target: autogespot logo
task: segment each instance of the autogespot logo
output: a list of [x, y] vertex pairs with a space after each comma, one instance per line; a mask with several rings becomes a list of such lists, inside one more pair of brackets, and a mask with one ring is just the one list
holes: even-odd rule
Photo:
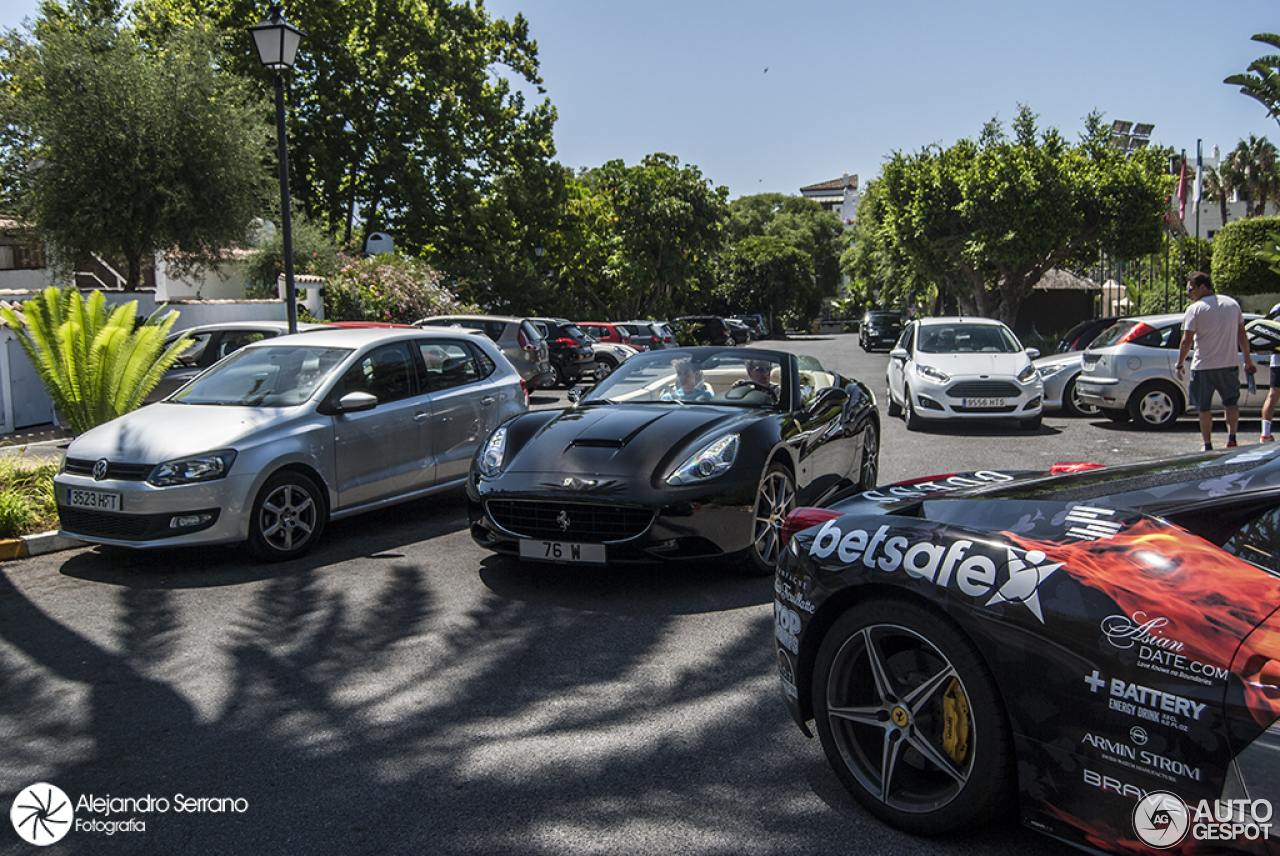
[[1135, 832], [1144, 843], [1156, 849], [1166, 849], [1176, 846], [1187, 836], [1191, 823], [1190, 813], [1185, 803], [1177, 796], [1168, 792], [1158, 791], [1149, 793], [1138, 802], [1134, 810], [1132, 819]]
[[10, 814], [14, 828], [26, 842], [40, 846], [47, 846], [61, 840], [71, 828], [74, 817], [74, 809], [71, 801], [63, 791], [57, 787], [46, 783], [37, 783], [26, 788], [19, 793], [13, 804]]

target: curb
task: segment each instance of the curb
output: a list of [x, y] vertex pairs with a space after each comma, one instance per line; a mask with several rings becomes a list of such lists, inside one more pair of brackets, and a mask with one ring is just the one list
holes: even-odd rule
[[0, 562], [86, 546], [86, 542], [59, 534], [56, 530], [10, 539], [0, 539]]

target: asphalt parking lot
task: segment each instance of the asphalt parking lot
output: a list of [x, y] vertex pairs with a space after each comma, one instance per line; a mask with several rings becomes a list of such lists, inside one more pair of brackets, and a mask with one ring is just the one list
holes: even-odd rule
[[[40, 781], [56, 785], [76, 803], [77, 828], [45, 853], [80, 853], [817, 854], [863, 851], [892, 854], [1060, 854], [1072, 851], [1012, 824], [958, 839], [921, 839], [889, 829], [870, 818], [843, 792], [816, 745], [793, 727], [780, 701], [772, 641], [772, 582], [707, 565], [584, 570], [522, 564], [488, 555], [470, 542], [461, 492], [333, 524], [314, 553], [296, 562], [264, 567], [232, 549], [146, 553], [79, 549], [0, 564], [0, 803], [8, 807], [23, 788]], [[1059, 460], [1133, 461], [1199, 448], [1193, 420], [1158, 435], [1108, 423], [1049, 416], [1038, 433], [1022, 432], [1015, 423], [909, 431], [885, 416], [880, 480], [986, 468], [1040, 468]], [[885, 354], [862, 354], [854, 336], [814, 336], [782, 344], [868, 382], [882, 398]], [[1, 824], [0, 854], [32, 853], [9, 824]], [[537, 396], [535, 406], [556, 406], [564, 393]], [[1243, 421], [1243, 438], [1256, 439], [1257, 422]]]

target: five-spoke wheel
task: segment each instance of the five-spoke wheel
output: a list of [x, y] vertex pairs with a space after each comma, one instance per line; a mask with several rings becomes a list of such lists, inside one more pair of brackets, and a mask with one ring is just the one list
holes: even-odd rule
[[813, 691], [814, 712], [823, 747], [837, 773], [859, 802], [886, 821], [914, 831], [934, 834], [958, 829], [988, 819], [1006, 805], [1012, 779], [1008, 729], [993, 681], [971, 642], [947, 620], [922, 605], [887, 599], [860, 603], [842, 616], [824, 638], [816, 661]]

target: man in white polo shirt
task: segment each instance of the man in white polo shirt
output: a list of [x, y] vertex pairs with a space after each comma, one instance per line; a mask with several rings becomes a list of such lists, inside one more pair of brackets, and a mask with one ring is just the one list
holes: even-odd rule
[[1185, 313], [1176, 371], [1181, 380], [1185, 359], [1194, 346], [1189, 393], [1192, 404], [1198, 412], [1200, 428], [1205, 451], [1212, 450], [1212, 400], [1216, 391], [1225, 409], [1228, 434], [1227, 448], [1235, 447], [1239, 413], [1239, 354], [1243, 354], [1245, 372], [1252, 375], [1257, 369], [1251, 359], [1249, 342], [1239, 304], [1232, 299], [1215, 293], [1208, 274], [1194, 271], [1188, 279], [1187, 292], [1192, 302]]

